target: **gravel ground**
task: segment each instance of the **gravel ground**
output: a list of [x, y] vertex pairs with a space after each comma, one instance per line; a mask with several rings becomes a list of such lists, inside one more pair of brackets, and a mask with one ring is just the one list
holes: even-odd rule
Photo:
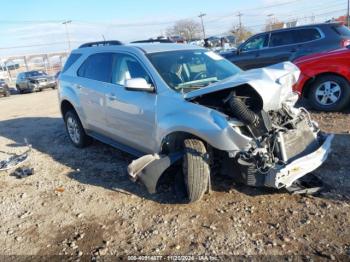
[[8, 153], [22, 153], [25, 149], [23, 142], [26, 137], [33, 147], [29, 165], [35, 169], [35, 175], [22, 179], [17, 179], [5, 172], [0, 173], [0, 255], [67, 255], [75, 257], [113, 255], [121, 256], [132, 255], [273, 255], [312, 257], [334, 259], [350, 259], [350, 165], [349, 161], [350, 147], [350, 113], [311, 113], [323, 129], [336, 134], [332, 153], [326, 163], [314, 173], [327, 184], [326, 190], [318, 196], [303, 196], [268, 190], [251, 188], [235, 185], [227, 178], [214, 178], [213, 192], [198, 203], [189, 205], [179, 204], [171, 187], [164, 182], [158, 195], [149, 195], [143, 186], [130, 182], [124, 169], [130, 161], [130, 157], [106, 145], [96, 142], [91, 146], [82, 150], [74, 148], [67, 138], [58, 108], [57, 93], [52, 90], [39, 93], [14, 96], [0, 99], [0, 159], [5, 159]]

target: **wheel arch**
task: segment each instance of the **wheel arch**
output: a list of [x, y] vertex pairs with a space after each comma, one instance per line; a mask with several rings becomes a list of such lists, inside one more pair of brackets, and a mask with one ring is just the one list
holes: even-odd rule
[[73, 105], [69, 100], [65, 99], [61, 102], [60, 108], [62, 116], [64, 117], [67, 112], [71, 110], [73, 110], [76, 114], [77, 112]]
[[175, 152], [179, 150], [181, 150], [182, 144], [182, 142], [186, 139], [190, 138], [197, 139], [201, 141], [205, 144], [206, 148], [209, 144], [210, 145], [206, 140], [202, 138], [197, 135], [187, 131], [172, 131], [164, 136], [161, 141], [160, 152], [163, 153], [168, 153]]
[[60, 104], [60, 108], [63, 119], [64, 119], [66, 112], [70, 111], [68, 110], [73, 110], [77, 115], [78, 116], [80, 121], [82, 125], [86, 130], [87, 126], [88, 125], [86, 125], [83, 112], [80, 111], [78, 107], [74, 106], [74, 102], [73, 104], [69, 99], [63, 98]]
[[318, 74], [311, 77], [306, 81], [302, 90], [302, 96], [306, 98], [310, 97], [309, 96], [310, 91], [313, 83], [319, 78], [325, 76], [337, 76], [342, 78], [349, 82], [349, 80], [343, 75], [341, 73], [329, 71], [330, 72], [323, 72]]

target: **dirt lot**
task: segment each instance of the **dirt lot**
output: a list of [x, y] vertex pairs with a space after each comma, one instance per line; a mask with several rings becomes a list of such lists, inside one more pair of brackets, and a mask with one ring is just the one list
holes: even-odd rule
[[302, 196], [268, 190], [255, 189], [234, 185], [228, 178], [214, 178], [214, 192], [202, 201], [193, 205], [178, 204], [172, 188], [165, 183], [161, 187], [160, 194], [150, 196], [143, 187], [129, 181], [124, 169], [130, 160], [128, 156], [106, 145], [96, 142], [91, 146], [82, 150], [74, 148], [67, 138], [59, 111], [56, 91], [45, 91], [41, 93], [14, 96], [0, 99], [0, 159], [7, 158], [6, 153], [19, 153], [24, 151], [23, 141], [26, 137], [33, 147], [30, 164], [35, 170], [35, 175], [20, 180], [4, 172], [0, 173], [0, 255], [71, 255], [75, 257], [87, 255], [167, 255], [171, 254], [192, 255], [200, 254], [215, 255], [296, 255], [325, 257], [331, 259], [343, 259], [350, 254], [350, 113], [313, 114], [323, 129], [336, 134], [332, 154], [323, 167], [315, 172], [329, 187], [319, 196]]

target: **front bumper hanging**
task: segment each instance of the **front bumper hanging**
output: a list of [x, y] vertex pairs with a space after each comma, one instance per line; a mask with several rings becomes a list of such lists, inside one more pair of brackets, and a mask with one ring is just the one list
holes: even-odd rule
[[162, 174], [172, 165], [183, 157], [183, 152], [175, 152], [177, 153], [172, 153], [168, 155], [163, 155], [161, 156], [157, 154], [151, 155], [146, 155], [133, 161], [128, 167], [128, 172], [130, 176], [133, 181], [140, 180], [146, 187], [149, 193], [156, 193], [156, 189], [157, 183]]
[[322, 145], [318, 149], [313, 152], [309, 154], [299, 158], [288, 164], [280, 168], [270, 172], [266, 175], [265, 180], [265, 186], [270, 187], [277, 188], [290, 187], [293, 183], [293, 182], [318, 168], [327, 158], [331, 150], [331, 143], [334, 137], [335, 136], [331, 134], [326, 136]]

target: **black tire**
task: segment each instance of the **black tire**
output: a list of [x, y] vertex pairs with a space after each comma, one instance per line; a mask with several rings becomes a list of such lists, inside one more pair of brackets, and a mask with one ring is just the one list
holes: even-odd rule
[[4, 95], [5, 97], [9, 97], [11, 94], [9, 89], [6, 89]]
[[208, 156], [206, 148], [203, 142], [199, 140], [195, 139], [184, 139], [184, 150], [183, 171], [185, 183], [187, 189], [188, 199], [190, 203], [196, 202], [201, 199], [207, 190], [209, 185], [210, 173], [210, 168], [208, 162]]
[[[78, 116], [75, 111], [71, 110], [66, 112], [64, 117], [66, 129], [68, 136], [70, 140], [73, 144], [75, 146], [78, 148], [83, 148], [87, 146], [92, 143], [92, 138], [90, 137], [86, 134], [84, 129]], [[74, 137], [69, 130], [69, 125], [70, 121], [74, 121], [75, 124], [76, 122], [76, 129], [73, 129], [77, 132], [78, 136], [74, 138]]]
[[23, 94], [23, 91], [18, 87], [20, 86], [16, 84], [16, 88], [19, 94]]
[[[326, 75], [318, 77], [312, 84], [308, 96], [309, 101], [311, 106], [315, 109], [321, 111], [326, 111], [330, 112], [339, 111], [343, 110], [350, 102], [350, 83], [344, 78], [340, 76], [336, 75]], [[317, 97], [317, 91], [321, 85], [328, 82], [332, 82], [336, 84], [340, 87], [340, 93], [335, 93], [340, 95], [337, 101], [329, 105], [320, 103], [319, 101], [322, 96]], [[331, 100], [326, 100], [329, 101]]]

